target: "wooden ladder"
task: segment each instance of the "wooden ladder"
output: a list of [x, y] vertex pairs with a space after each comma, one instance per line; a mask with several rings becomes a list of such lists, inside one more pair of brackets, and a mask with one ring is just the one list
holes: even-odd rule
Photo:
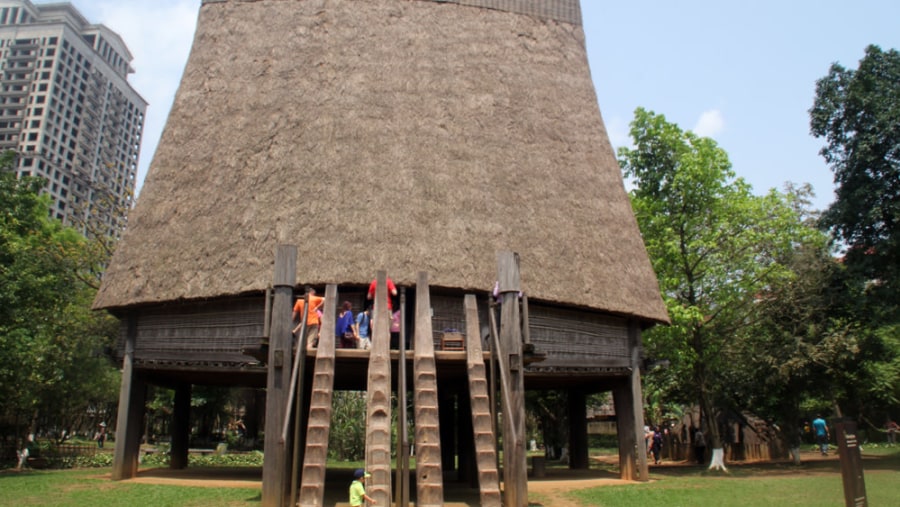
[[387, 303], [386, 271], [378, 271], [376, 278], [376, 290], [374, 302], [374, 323], [373, 336], [369, 359], [367, 386], [366, 451], [366, 471], [372, 474], [366, 483], [367, 494], [380, 505], [388, 506], [392, 503], [391, 486], [391, 378], [390, 335], [389, 328], [390, 316]]
[[464, 300], [466, 321], [466, 334], [467, 366], [472, 418], [481, 502], [481, 506], [499, 507], [503, 504], [499, 484], [498, 458], [496, 450], [496, 440], [493, 428], [489, 393], [481, 341], [476, 299], [474, 295], [466, 295]]
[[433, 339], [430, 298], [427, 273], [419, 272], [416, 290], [416, 318], [414, 360], [414, 400], [417, 506], [443, 506], [443, 480], [441, 454], [436, 368]]
[[[324, 339], [320, 340], [317, 348], [309, 411], [306, 443], [298, 505], [305, 506], [323, 506], [324, 498], [327, 452], [331, 420], [335, 362], [334, 320], [326, 318], [320, 331]], [[336, 286], [329, 284], [326, 288], [324, 315], [335, 315], [336, 307]]]

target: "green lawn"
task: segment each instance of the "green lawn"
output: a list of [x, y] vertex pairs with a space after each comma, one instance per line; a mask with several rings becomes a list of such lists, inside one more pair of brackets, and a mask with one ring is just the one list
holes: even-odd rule
[[[571, 493], [571, 497], [584, 505], [595, 506], [640, 507], [687, 507], [706, 506], [763, 507], [841, 507], [845, 505], [840, 475], [811, 477], [735, 478], [684, 477], [665, 478], [649, 484], [595, 488]], [[900, 498], [897, 488], [900, 472], [889, 473], [883, 472], [867, 474], [866, 481], [868, 503], [872, 506], [896, 505]]]
[[[754, 507], [844, 507], [843, 485], [838, 461], [804, 464], [797, 468], [791, 465], [765, 464], [746, 466], [731, 466], [728, 474], [706, 471], [700, 468], [661, 469], [657, 472], [651, 469], [651, 483], [635, 484], [594, 488], [570, 492], [569, 497], [584, 506], [613, 507], [686, 507], [707, 506]], [[864, 475], [868, 504], [874, 506], [900, 505], [900, 493], [897, 488], [900, 483], [900, 455], [891, 453], [866, 460]]]
[[205, 488], [136, 484], [109, 481], [108, 477], [109, 469], [87, 469], [83, 470], [8, 472], [0, 473], [0, 506], [107, 507], [166, 507], [259, 506], [260, 489], [226, 488]]

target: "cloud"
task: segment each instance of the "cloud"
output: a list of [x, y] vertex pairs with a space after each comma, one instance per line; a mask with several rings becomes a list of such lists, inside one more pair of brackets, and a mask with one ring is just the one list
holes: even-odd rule
[[702, 137], [713, 137], [725, 130], [725, 122], [724, 117], [719, 110], [713, 109], [702, 113], [699, 119], [693, 129], [694, 133]]

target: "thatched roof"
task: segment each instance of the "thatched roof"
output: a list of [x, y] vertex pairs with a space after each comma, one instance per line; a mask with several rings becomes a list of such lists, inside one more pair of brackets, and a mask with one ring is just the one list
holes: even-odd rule
[[202, 5], [193, 48], [170, 116], [126, 232], [106, 274], [94, 307], [112, 308], [261, 291], [272, 282], [275, 245], [283, 243], [299, 245], [298, 284], [365, 284], [382, 268], [399, 284], [414, 284], [417, 271], [429, 271], [432, 286], [488, 291], [496, 277], [496, 252], [509, 249], [521, 254], [523, 286], [533, 300], [546, 300], [662, 322], [668, 319], [599, 111], [587, 63], [582, 27], [538, 16], [451, 3], [401, 0], [257, 1], [207, 1]]

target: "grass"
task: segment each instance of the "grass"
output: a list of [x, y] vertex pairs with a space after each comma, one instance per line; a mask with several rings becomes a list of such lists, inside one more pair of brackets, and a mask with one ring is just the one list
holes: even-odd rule
[[0, 505], [21, 507], [40, 506], [77, 507], [97, 506], [108, 507], [205, 507], [219, 506], [230, 507], [259, 505], [260, 489], [186, 487], [113, 482], [108, 479], [109, 468], [83, 470], [8, 472], [0, 473]]
[[[774, 505], [790, 507], [843, 507], [845, 503], [839, 462], [832, 461], [798, 466], [773, 464], [749, 466], [731, 466], [728, 474], [707, 471], [697, 468], [651, 472], [650, 483], [592, 488], [570, 492], [568, 497], [583, 506], [650, 507], [694, 507], [700, 505], [711, 505], [735, 507], [770, 507]], [[898, 505], [897, 485], [900, 481], [900, 453], [879, 453], [877, 458], [865, 462], [864, 480], [869, 505]]]

